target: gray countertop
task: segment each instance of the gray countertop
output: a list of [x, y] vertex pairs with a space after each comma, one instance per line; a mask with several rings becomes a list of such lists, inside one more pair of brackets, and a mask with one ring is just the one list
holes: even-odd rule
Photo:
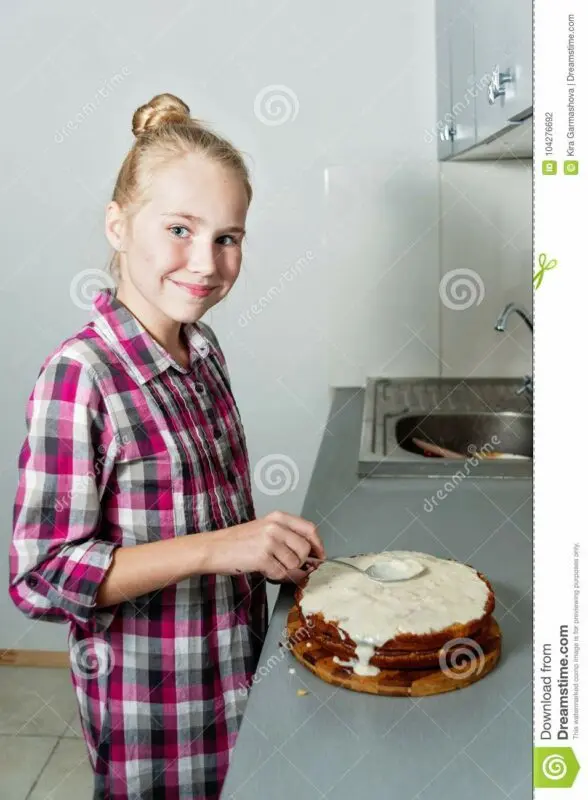
[[[497, 667], [481, 681], [457, 691], [418, 699], [374, 696], [326, 684], [300, 665], [285, 647], [280, 646], [288, 610], [293, 602], [293, 587], [285, 584], [280, 590], [223, 791], [223, 800], [267, 800], [287, 798], [354, 800], [364, 797], [400, 800], [470, 800], [531, 799], [532, 737], [532, 483], [526, 479], [509, 480], [468, 478], [447, 484], [447, 479], [358, 478], [356, 474], [364, 390], [340, 389], [336, 393], [301, 515], [317, 523], [329, 556], [393, 549], [410, 549], [467, 562], [488, 576], [496, 592], [496, 616], [503, 633], [503, 654]], [[308, 689], [308, 695], [297, 696], [298, 688]]]

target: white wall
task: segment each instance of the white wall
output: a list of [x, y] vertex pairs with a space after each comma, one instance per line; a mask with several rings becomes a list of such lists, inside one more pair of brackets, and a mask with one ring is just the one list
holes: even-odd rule
[[[42, 362], [49, 352], [88, 319], [90, 313], [71, 302], [70, 283], [83, 270], [104, 268], [108, 254], [102, 221], [117, 170], [131, 142], [131, 112], [157, 92], [172, 91], [189, 103], [193, 114], [214, 124], [249, 156], [255, 188], [243, 272], [230, 297], [209, 315], [226, 352], [239, 405], [246, 425], [252, 463], [274, 452], [293, 460], [300, 476], [292, 491], [273, 497], [256, 490], [258, 515], [277, 507], [300, 512], [328, 408], [330, 305], [347, 274], [336, 258], [352, 228], [342, 227], [339, 249], [326, 248], [328, 211], [324, 190], [324, 167], [335, 164], [406, 162], [403, 174], [386, 188], [385, 206], [396, 210], [395, 216], [382, 215], [361, 259], [350, 265], [359, 274], [371, 268], [370, 246], [381, 247], [387, 236], [410, 245], [412, 235], [437, 216], [438, 190], [434, 152], [423, 140], [435, 117], [433, 0], [346, 2], [303, 0], [270, 4], [255, 0], [188, 3], [184, 0], [88, 4], [33, 1], [2, 6], [1, 19], [6, 36], [0, 54], [6, 85], [3, 100], [7, 122], [2, 129], [0, 206], [4, 265], [0, 280], [4, 353], [3, 459], [0, 490], [4, 543], [0, 558], [0, 647], [63, 649], [66, 627], [28, 621], [11, 605], [6, 588], [8, 548], [16, 478], [16, 460], [24, 435], [24, 408]], [[255, 112], [255, 100], [266, 87], [278, 84], [286, 87], [298, 112], [278, 125], [264, 123]], [[432, 237], [423, 242], [420, 261], [415, 252], [412, 293], [418, 288], [419, 264], [430, 261], [437, 273], [437, 251]], [[336, 333], [371, 323], [364, 303], [337, 323]], [[382, 307], [404, 303], [396, 277], [377, 296]], [[352, 376], [355, 382], [373, 367], [359, 350], [348, 357], [359, 362]], [[387, 344], [374, 324], [372, 338], [378, 359], [387, 356]], [[263, 312], [242, 325], [242, 315], [261, 298], [265, 300]], [[426, 302], [434, 313], [430, 286]], [[388, 330], [393, 348], [397, 328]], [[350, 347], [344, 336], [338, 346]]]
[[413, 134], [412, 153], [405, 158], [394, 150], [387, 160], [341, 166], [329, 169], [325, 227], [326, 259], [337, 278], [328, 292], [329, 380], [333, 386], [363, 386], [366, 376], [424, 376], [437, 374], [439, 342], [439, 225], [440, 211], [438, 184], [439, 167], [433, 147]]
[[[500, 334], [493, 329], [498, 316], [508, 301], [521, 303], [532, 311], [532, 180], [530, 159], [437, 164], [429, 159], [434, 157], [423, 143], [421, 158], [398, 165], [383, 164], [377, 169], [355, 165], [334, 170], [327, 202], [326, 237], [332, 241], [326, 255], [341, 277], [329, 294], [329, 376], [334, 386], [363, 386], [366, 376], [519, 376], [531, 371], [532, 341], [528, 330], [518, 315], [510, 319], [506, 333]], [[347, 208], [353, 208], [353, 223], [342, 229], [337, 223]]]
[[442, 374], [448, 376], [502, 376], [517, 377], [532, 372], [532, 338], [528, 329], [519, 316], [510, 317], [505, 333], [498, 333], [493, 329], [496, 319], [508, 302], [514, 301], [532, 310], [532, 160], [513, 160], [491, 162], [443, 163], [441, 170], [441, 206], [444, 217], [440, 228], [442, 277], [454, 269], [459, 271], [454, 281], [462, 275], [464, 269], [475, 271], [478, 276], [467, 276], [471, 289], [463, 286], [463, 295], [454, 282], [455, 294], [451, 294], [451, 281], [447, 286], [448, 304], [441, 303], [441, 327], [440, 350], [442, 360]]

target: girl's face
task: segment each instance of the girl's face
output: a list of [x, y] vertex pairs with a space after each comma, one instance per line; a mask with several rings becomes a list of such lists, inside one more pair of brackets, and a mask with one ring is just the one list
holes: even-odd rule
[[[239, 274], [242, 257], [242, 247], [248, 203], [245, 188], [240, 178], [229, 169], [194, 153], [154, 173], [149, 191], [149, 200], [131, 220], [130, 230], [120, 226], [120, 244], [125, 256], [121, 263], [121, 286], [119, 291], [126, 299], [139, 293], [141, 306], [146, 302], [161, 315], [176, 322], [194, 322], [227, 295]], [[110, 213], [117, 219], [118, 209], [117, 203], [111, 203], [115, 208]]]

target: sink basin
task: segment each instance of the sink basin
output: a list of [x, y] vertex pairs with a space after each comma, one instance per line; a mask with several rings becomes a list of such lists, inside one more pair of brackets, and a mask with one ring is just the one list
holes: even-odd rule
[[[397, 418], [395, 435], [399, 446], [409, 452], [422, 455], [422, 449], [413, 442], [413, 437], [432, 443], [468, 457], [476, 452], [487, 457], [499, 454], [532, 457], [533, 437], [533, 423], [531, 415], [512, 412], [490, 412], [476, 413], [448, 413], [413, 416], [409, 415]], [[385, 437], [385, 441], [389, 442], [391, 437]]]
[[[366, 383], [358, 472], [359, 476], [438, 477], [452, 475], [467, 465], [466, 474], [472, 477], [516, 478], [532, 476], [532, 447], [533, 425], [532, 409], [527, 398], [515, 393], [521, 384], [520, 379], [492, 378], [438, 378], [403, 379], [371, 378]], [[412, 441], [414, 437], [464, 455], [462, 459], [427, 455]], [[476, 452], [489, 457], [478, 459]]]

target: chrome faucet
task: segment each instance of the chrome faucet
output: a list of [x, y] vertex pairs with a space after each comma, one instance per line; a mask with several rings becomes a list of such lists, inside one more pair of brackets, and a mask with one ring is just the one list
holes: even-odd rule
[[[530, 315], [524, 307], [511, 302], [506, 305], [495, 324], [495, 331], [504, 332], [506, 328], [506, 324], [511, 314], [516, 313], [521, 317], [533, 334], [533, 324]], [[525, 374], [523, 384], [516, 392], [517, 395], [525, 394], [532, 405], [533, 401], [533, 381], [531, 376]]]
[[505, 331], [507, 321], [511, 314], [515, 313], [519, 314], [532, 333], [533, 331], [533, 325], [529, 314], [524, 307], [511, 302], [512, 303], [507, 304], [497, 321], [495, 325], [495, 330], [501, 332]]

